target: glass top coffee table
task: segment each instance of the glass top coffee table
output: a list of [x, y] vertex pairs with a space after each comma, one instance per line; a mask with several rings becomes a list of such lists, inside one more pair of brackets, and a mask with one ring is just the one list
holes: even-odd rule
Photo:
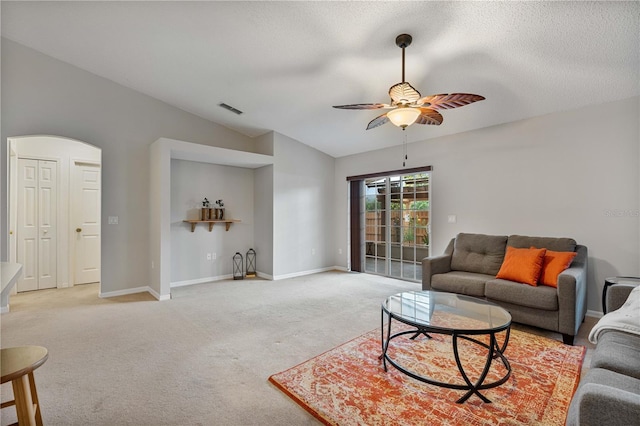
[[[480, 299], [456, 294], [431, 291], [412, 291], [397, 294], [389, 297], [382, 304], [381, 332], [382, 336], [382, 356], [384, 370], [387, 371], [387, 362], [406, 375], [423, 382], [442, 387], [467, 391], [456, 403], [463, 403], [474, 393], [485, 402], [491, 402], [479, 391], [499, 386], [507, 381], [511, 373], [511, 367], [504, 353], [508, 343], [512, 318], [508, 312], [496, 304]], [[429, 333], [448, 335], [452, 336], [452, 349], [458, 369], [464, 383], [451, 383], [424, 376], [402, 365], [391, 357], [388, 351], [392, 340], [405, 335], [412, 335], [409, 339], [413, 340], [422, 335], [431, 340]], [[469, 377], [462, 363], [459, 351], [459, 342], [460, 338], [486, 349], [485, 364], [479, 376], [473, 382]], [[484, 383], [492, 363], [496, 359], [500, 359], [507, 372], [500, 378], [489, 383]], [[391, 334], [392, 321], [397, 321], [411, 326]], [[495, 334], [505, 332], [503, 344], [499, 344]], [[385, 318], [387, 321], [385, 334]]]

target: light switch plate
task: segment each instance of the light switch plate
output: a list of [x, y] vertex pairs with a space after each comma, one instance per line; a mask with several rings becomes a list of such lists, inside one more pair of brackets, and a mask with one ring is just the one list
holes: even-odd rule
[[448, 223], [456, 223], [457, 221], [457, 216], [455, 215], [448, 215]]
[[109, 216], [108, 219], [108, 224], [111, 225], [117, 225], [119, 220], [118, 216]]

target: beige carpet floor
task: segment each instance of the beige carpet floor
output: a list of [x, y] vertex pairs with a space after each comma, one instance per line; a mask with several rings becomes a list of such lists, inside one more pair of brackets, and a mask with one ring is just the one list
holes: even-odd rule
[[[49, 348], [49, 360], [35, 372], [44, 423], [48, 425], [307, 425], [319, 423], [266, 380], [270, 375], [300, 363], [380, 325], [380, 302], [389, 295], [406, 290], [419, 290], [419, 284], [365, 274], [329, 272], [274, 282], [262, 280], [223, 281], [173, 289], [171, 301], [159, 302], [146, 293], [99, 300], [97, 285], [23, 293], [10, 297], [11, 312], [0, 316], [0, 346], [39, 345]], [[592, 348], [585, 338], [597, 319], [587, 318], [575, 343]], [[14, 408], [2, 409], [1, 425], [16, 422]], [[560, 335], [517, 325], [519, 329], [560, 339]], [[1, 386], [1, 401], [12, 399], [11, 385]], [[584, 363], [589, 363], [590, 349]]]

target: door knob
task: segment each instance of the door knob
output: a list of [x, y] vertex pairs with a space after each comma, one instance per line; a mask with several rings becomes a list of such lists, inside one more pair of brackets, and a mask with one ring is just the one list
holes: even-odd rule
[[82, 232], [82, 229], [80, 228], [76, 228], [76, 232], [78, 233]]
[[46, 234], [48, 233], [48, 230], [44, 230], [43, 233]]

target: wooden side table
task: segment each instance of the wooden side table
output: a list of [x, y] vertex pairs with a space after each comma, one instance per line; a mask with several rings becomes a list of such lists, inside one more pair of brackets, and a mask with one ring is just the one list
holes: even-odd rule
[[602, 293], [602, 300], [603, 314], [607, 314], [606, 303], [606, 298], [607, 292], [610, 286], [618, 284], [633, 285], [635, 286], [640, 285], [640, 277], [612, 277], [610, 278], [606, 278], [605, 281]]
[[24, 346], [18, 347], [0, 349], [0, 355], [1, 383], [12, 382], [14, 396], [14, 400], [5, 402], [0, 405], [1, 409], [15, 405], [17, 413], [18, 425], [41, 426], [42, 424], [41, 412], [39, 404], [33, 371], [42, 365], [48, 359], [48, 352], [46, 348], [38, 346]]

